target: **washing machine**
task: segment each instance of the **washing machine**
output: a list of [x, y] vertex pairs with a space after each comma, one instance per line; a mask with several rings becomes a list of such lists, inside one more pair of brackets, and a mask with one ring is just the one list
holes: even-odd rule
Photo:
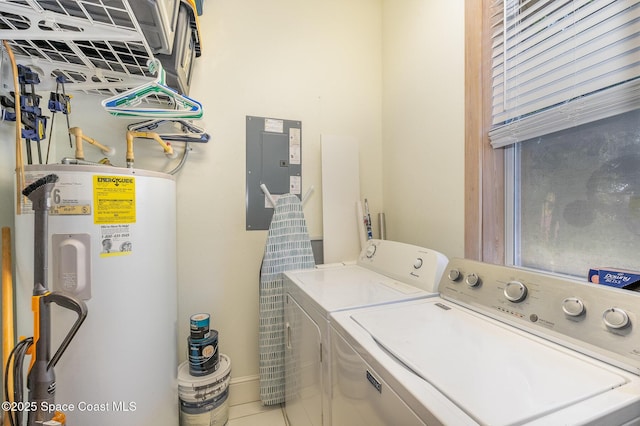
[[449, 260], [442, 254], [426, 248], [385, 240], [369, 240], [355, 263], [335, 264], [308, 270], [287, 272], [284, 276], [285, 302], [284, 310], [286, 331], [285, 344], [285, 413], [291, 426], [311, 425], [316, 426], [331, 424], [331, 374], [329, 361], [331, 344], [329, 333], [330, 313], [334, 312], [436, 296], [437, 284]]
[[437, 297], [331, 314], [332, 421], [341, 425], [493, 425], [640, 425], [640, 293], [592, 284], [533, 271], [453, 258], [441, 280]]

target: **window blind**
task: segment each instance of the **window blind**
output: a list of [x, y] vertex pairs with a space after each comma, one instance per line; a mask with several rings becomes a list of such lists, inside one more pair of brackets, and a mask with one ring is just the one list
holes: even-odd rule
[[492, 8], [492, 127], [489, 133], [492, 146], [497, 148], [640, 108], [640, 1], [622, 0], [505, 0], [495, 2]]

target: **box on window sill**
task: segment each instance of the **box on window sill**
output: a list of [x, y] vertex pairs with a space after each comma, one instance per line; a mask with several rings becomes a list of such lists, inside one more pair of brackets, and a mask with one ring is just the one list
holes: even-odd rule
[[640, 291], [640, 272], [634, 271], [630, 271], [612, 268], [604, 268], [600, 269], [590, 269], [588, 275], [588, 280], [593, 283], [606, 285], [618, 288]]

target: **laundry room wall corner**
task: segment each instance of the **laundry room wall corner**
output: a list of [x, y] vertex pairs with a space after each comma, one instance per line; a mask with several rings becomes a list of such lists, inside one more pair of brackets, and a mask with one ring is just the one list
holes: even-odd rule
[[206, 127], [212, 134], [212, 142], [197, 151], [178, 178], [178, 238], [180, 305], [179, 343], [186, 341], [189, 314], [206, 310], [212, 314], [212, 327], [218, 330], [220, 350], [231, 358], [233, 366], [230, 395], [231, 405], [258, 399], [258, 299], [259, 273], [268, 231], [247, 231], [245, 222], [246, 194], [245, 168], [246, 148], [246, 115], [300, 121], [302, 125], [302, 193], [313, 185], [315, 190], [304, 207], [309, 234], [314, 238], [322, 235], [320, 145], [320, 135], [324, 132], [352, 135], [363, 142], [365, 164], [361, 179], [370, 182], [370, 198], [381, 201], [382, 187], [379, 174], [381, 151], [381, 96], [380, 1], [354, 0], [347, 3], [339, 0], [301, 2], [293, 0], [226, 2], [213, 0], [201, 19], [204, 43], [203, 56], [196, 60], [190, 93], [203, 101]]
[[384, 210], [386, 214], [387, 238], [436, 249], [449, 257], [463, 257], [464, 251], [464, 1], [414, 0], [401, 1], [383, 0], [383, 142]]

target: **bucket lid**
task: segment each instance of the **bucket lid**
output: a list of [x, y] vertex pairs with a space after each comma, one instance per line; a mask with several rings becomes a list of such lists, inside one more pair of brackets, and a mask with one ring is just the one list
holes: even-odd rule
[[188, 361], [181, 363], [178, 369], [178, 384], [180, 388], [194, 389], [203, 387], [210, 386], [220, 381], [224, 381], [229, 376], [231, 369], [231, 363], [230, 358], [226, 355], [221, 353], [219, 356], [219, 365], [218, 369], [210, 374], [203, 376], [192, 376], [189, 372], [189, 365]]

